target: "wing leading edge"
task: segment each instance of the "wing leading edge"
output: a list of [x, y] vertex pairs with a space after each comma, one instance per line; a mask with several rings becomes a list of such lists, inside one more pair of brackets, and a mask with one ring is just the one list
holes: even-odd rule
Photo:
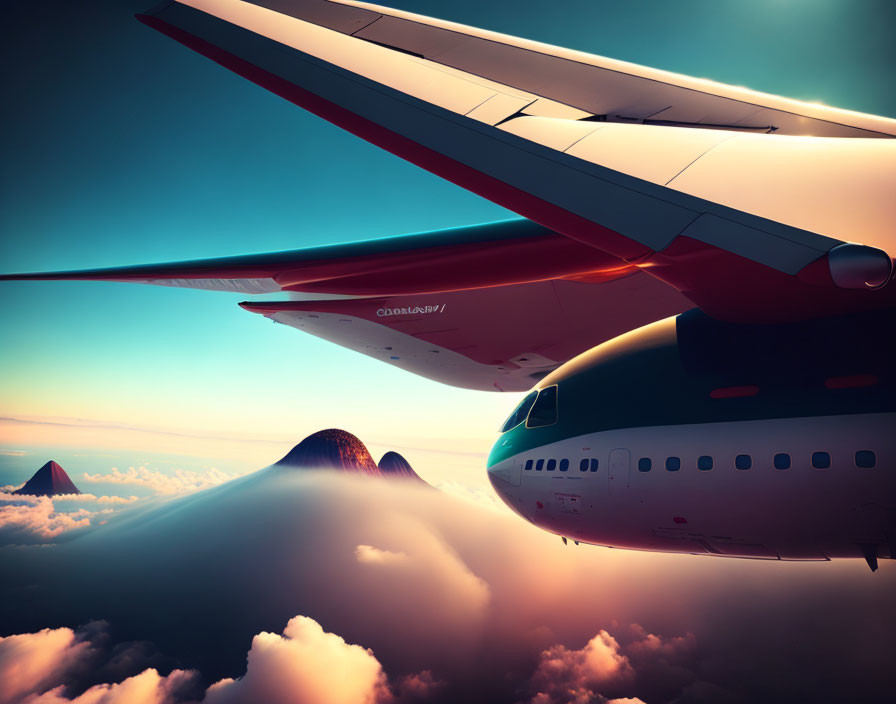
[[290, 251], [170, 263], [63, 272], [38, 273], [0, 276], [0, 280], [84, 280], [115, 281], [251, 293], [293, 292], [363, 296], [442, 292], [570, 277], [584, 277], [591, 281], [607, 280], [635, 273], [636, 267], [606, 253], [560, 235], [528, 220], [508, 221]]
[[98, 280], [187, 287], [255, 294], [280, 292], [290, 294], [292, 300], [241, 303], [245, 309], [425, 377], [458, 387], [490, 391], [522, 391], [571, 357], [633, 328], [688, 309], [691, 303], [677, 291], [616, 258], [527, 221], [518, 220], [355, 243], [268, 254], [94, 270], [0, 276], [0, 280]]

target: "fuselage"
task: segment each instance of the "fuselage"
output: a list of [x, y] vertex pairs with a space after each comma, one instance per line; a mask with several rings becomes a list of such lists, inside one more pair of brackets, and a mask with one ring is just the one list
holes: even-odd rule
[[892, 373], [894, 354], [892, 317], [878, 315], [805, 322], [794, 326], [741, 326], [722, 324], [694, 311], [635, 330], [577, 357], [541, 381], [507, 422], [489, 458], [489, 476], [496, 490], [515, 512], [542, 528], [577, 541], [624, 548], [773, 559], [814, 560], [838, 557], [893, 558], [896, 547], [896, 406]]

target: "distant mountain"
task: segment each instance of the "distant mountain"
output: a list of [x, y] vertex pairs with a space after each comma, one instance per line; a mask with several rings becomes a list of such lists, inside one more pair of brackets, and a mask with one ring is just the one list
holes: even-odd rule
[[387, 476], [418, 480], [423, 481], [403, 456], [393, 451], [388, 451], [380, 460], [378, 467], [381, 473]]
[[307, 469], [330, 469], [380, 476], [381, 472], [364, 444], [355, 436], [347, 431], [336, 429], [327, 429], [312, 434], [297, 445], [275, 465]]
[[24, 495], [51, 496], [61, 494], [81, 494], [80, 490], [76, 487], [62, 467], [56, 462], [51, 460], [40, 468], [23, 487], [13, 492], [15, 494]]

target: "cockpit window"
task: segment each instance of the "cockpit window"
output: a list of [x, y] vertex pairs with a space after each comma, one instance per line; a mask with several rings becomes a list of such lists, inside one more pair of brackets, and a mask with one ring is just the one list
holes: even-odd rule
[[514, 410], [500, 430], [503, 433], [517, 426], [525, 420], [538, 395], [538, 391], [533, 391], [524, 398]]
[[527, 428], [541, 427], [551, 425], [557, 422], [558, 414], [557, 407], [558, 387], [555, 385], [544, 388], [540, 391], [537, 398], [530, 411], [526, 423]]

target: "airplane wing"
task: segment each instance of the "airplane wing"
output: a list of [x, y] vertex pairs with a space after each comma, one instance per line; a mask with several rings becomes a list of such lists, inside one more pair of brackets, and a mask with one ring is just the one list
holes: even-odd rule
[[641, 270], [679, 290], [710, 315], [730, 321], [774, 322], [896, 306], [896, 286], [890, 285], [896, 248], [896, 198], [891, 197], [896, 171], [896, 121], [761, 94], [359, 2], [316, 0], [173, 0], [138, 19], [265, 88], [387, 150], [554, 231]]
[[428, 378], [459, 387], [492, 391], [522, 391], [573, 356], [633, 328], [686, 310], [693, 305], [675, 289], [608, 254], [522, 219], [469, 227], [286, 252], [173, 263], [79, 271], [0, 276], [0, 280], [90, 280], [129, 282], [256, 294], [285, 292], [293, 299], [242, 303], [245, 309]]

